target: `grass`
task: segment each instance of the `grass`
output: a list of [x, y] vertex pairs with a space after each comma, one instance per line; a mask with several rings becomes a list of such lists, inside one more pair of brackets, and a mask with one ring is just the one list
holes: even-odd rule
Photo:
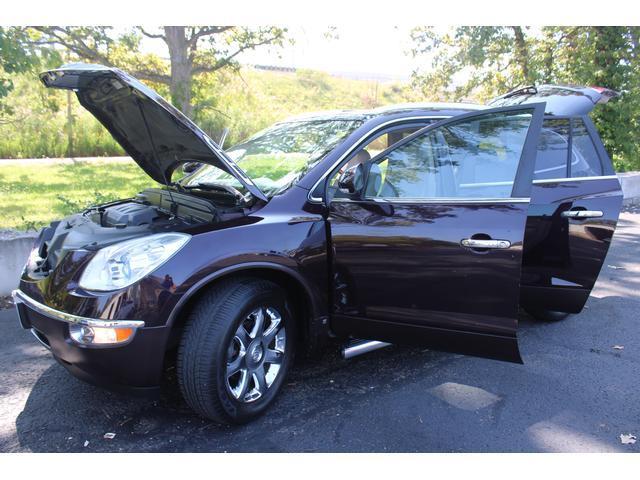
[[155, 184], [133, 161], [125, 163], [89, 162], [79, 161], [73, 164], [31, 165], [4, 165], [0, 161], [0, 194], [2, 198], [0, 205], [0, 229], [36, 230], [52, 221], [77, 212], [89, 205], [132, 196], [142, 190]]

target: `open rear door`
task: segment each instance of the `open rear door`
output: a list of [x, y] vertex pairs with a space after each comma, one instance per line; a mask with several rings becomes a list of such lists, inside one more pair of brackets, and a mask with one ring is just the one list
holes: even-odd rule
[[523, 105], [531, 102], [546, 101], [546, 114], [538, 143], [532, 191], [524, 244], [521, 297], [521, 305], [530, 311], [548, 310], [575, 313], [580, 312], [587, 300], [604, 263], [617, 222], [623, 199], [621, 187], [609, 157], [588, 114], [593, 108], [617, 96], [617, 92], [601, 87], [575, 87], [545, 85], [516, 90], [493, 100], [490, 105]]

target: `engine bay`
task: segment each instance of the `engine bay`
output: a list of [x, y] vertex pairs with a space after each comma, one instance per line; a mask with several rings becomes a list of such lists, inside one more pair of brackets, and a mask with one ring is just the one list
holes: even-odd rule
[[68, 252], [80, 249], [95, 250], [113, 243], [155, 233], [181, 231], [200, 224], [212, 224], [246, 215], [245, 208], [227, 200], [218, 201], [190, 192], [184, 193], [171, 189], [150, 188], [139, 193], [136, 197], [91, 207], [83, 212], [69, 216], [42, 229], [34, 245], [38, 252], [33, 252], [31, 266], [26, 273], [33, 278], [40, 278], [48, 275], [60, 262]]

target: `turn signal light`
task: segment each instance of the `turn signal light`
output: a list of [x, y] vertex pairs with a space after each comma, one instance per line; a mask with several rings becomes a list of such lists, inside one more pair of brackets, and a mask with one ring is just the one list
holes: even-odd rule
[[132, 338], [136, 330], [131, 328], [92, 327], [81, 325], [70, 325], [69, 329], [70, 337], [74, 342], [84, 345], [116, 345], [126, 342]]

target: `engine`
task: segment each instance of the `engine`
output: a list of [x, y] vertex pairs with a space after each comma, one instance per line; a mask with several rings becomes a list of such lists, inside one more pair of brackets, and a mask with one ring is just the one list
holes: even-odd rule
[[94, 250], [109, 244], [159, 232], [178, 231], [197, 224], [212, 223], [235, 216], [242, 215], [241, 209], [224, 210], [220, 212], [212, 201], [192, 195], [161, 189], [149, 189], [138, 194], [135, 198], [92, 207], [84, 212], [67, 217], [43, 229], [35, 243], [34, 267], [26, 273], [33, 278], [47, 276], [60, 262], [67, 252], [84, 248]]

